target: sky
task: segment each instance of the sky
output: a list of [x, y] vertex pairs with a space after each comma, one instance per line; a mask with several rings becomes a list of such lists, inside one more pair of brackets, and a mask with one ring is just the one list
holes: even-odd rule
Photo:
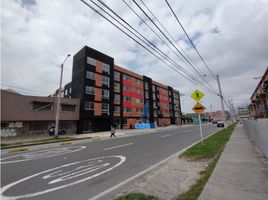
[[[221, 110], [219, 97], [208, 90], [194, 84], [168, 67], [89, 8], [79, 0], [3, 0], [1, 4], [1, 89], [11, 88], [22, 94], [31, 95], [46, 96], [52, 93], [59, 87], [60, 65], [68, 54], [72, 55], [64, 64], [63, 84], [70, 82], [72, 77], [72, 56], [86, 45], [104, 53], [114, 58], [116, 64], [140, 74], [148, 76], [155, 80], [178, 90], [185, 96], [181, 96], [182, 112], [191, 112], [195, 102], [190, 96], [197, 89], [206, 94], [200, 102], [210, 111], [212, 104], [212, 111]], [[225, 100], [232, 100], [235, 107], [250, 104], [250, 98], [260, 80], [253, 78], [262, 76], [268, 65], [268, 0], [203, 0], [199, 1], [193, 0], [168, 0], [171, 6], [200, 53], [213, 73], [219, 75], [223, 93]], [[201, 74], [205, 76], [211, 87], [218, 91], [217, 83], [197, 55], [164, 0], [142, 0], [155, 15], [176, 41], [175, 45], [184, 51]], [[197, 78], [191, 67], [187, 65], [170, 50], [173, 46], [164, 44], [121, 0], [114, 1], [102, 0], [160, 49]], [[132, 0], [125, 0], [149, 25], [150, 21], [141, 12]], [[139, 0], [135, 0], [139, 5], [143, 5]]]

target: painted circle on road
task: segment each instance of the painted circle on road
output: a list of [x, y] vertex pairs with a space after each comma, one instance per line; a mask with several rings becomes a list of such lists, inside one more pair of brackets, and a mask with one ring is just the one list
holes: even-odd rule
[[[81, 183], [97, 177], [112, 170], [121, 165], [126, 161], [126, 156], [116, 155], [114, 156], [107, 156], [101, 157], [80, 161], [75, 162], [67, 164], [37, 173], [14, 182], [2, 187], [1, 199], [6, 200], [14, 200], [22, 198], [29, 198], [41, 195], [61, 189]], [[23, 191], [23, 194], [20, 192]]]
[[56, 156], [59, 155], [71, 153], [82, 150], [83, 149], [87, 147], [85, 146], [70, 146], [72, 147], [68, 147], [49, 149], [44, 150], [29, 152], [12, 156], [9, 156], [1, 159], [1, 164], [5, 164], [21, 162], [38, 159]]

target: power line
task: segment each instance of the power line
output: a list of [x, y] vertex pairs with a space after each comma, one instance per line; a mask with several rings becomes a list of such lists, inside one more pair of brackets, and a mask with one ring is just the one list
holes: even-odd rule
[[[157, 58], [163, 62], [169, 67], [181, 75], [188, 80], [196, 84], [195, 82], [194, 82], [179, 71], [176, 69], [175, 69], [169, 64], [165, 61], [150, 50], [142, 44], [129, 34], [117, 25], [114, 23], [112, 21], [102, 14], [97, 10], [93, 7], [83, 0], [81, 0], [82, 2], [90, 8], [101, 16], [117, 28], [133, 40], [144, 48], [152, 54]], [[111, 17], [118, 23], [125, 28], [127, 28], [119, 22], [113, 17], [103, 9], [97, 4], [91, 0], [90, 0], [93, 4], [99, 8]], [[129, 30], [130, 29], [126, 29], [129, 31], [133, 34], [134, 33]], [[138, 36], [134, 34], [136, 37]], [[158, 52], [157, 52], [158, 54], [160, 53]], [[138, 38], [140, 39], [139, 36]], [[149, 47], [151, 48], [150, 45]], [[163, 55], [162, 56], [163, 58]]]
[[212, 72], [207, 64], [203, 58], [200, 54], [196, 47], [187, 33], [180, 21], [170, 5], [167, 0], [165, 0], [165, 1], [173, 14], [180, 26], [187, 37], [191, 44], [195, 50], [199, 57], [202, 61], [210, 73], [214, 78], [216, 80], [217, 80], [216, 75]]

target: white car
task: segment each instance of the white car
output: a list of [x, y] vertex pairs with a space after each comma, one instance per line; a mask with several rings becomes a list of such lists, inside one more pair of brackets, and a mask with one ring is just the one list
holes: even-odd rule
[[218, 121], [217, 123], [217, 127], [224, 127], [224, 122], [222, 121]]

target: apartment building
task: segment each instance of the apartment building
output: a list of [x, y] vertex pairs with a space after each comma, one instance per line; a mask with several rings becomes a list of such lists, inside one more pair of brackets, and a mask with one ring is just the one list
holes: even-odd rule
[[110, 126], [112, 125], [122, 129], [134, 128], [136, 123], [145, 122], [162, 126], [181, 123], [181, 118], [180, 95], [178, 91], [170, 87], [157, 82], [148, 77], [137, 74], [122, 67], [114, 64], [114, 59], [111, 57], [93, 49], [85, 46], [74, 56], [73, 63], [73, 67], [72, 82], [64, 86], [64, 97], [69, 98], [80, 98], [80, 119], [78, 123], [78, 133], [89, 131], [99, 131], [110, 130]]

